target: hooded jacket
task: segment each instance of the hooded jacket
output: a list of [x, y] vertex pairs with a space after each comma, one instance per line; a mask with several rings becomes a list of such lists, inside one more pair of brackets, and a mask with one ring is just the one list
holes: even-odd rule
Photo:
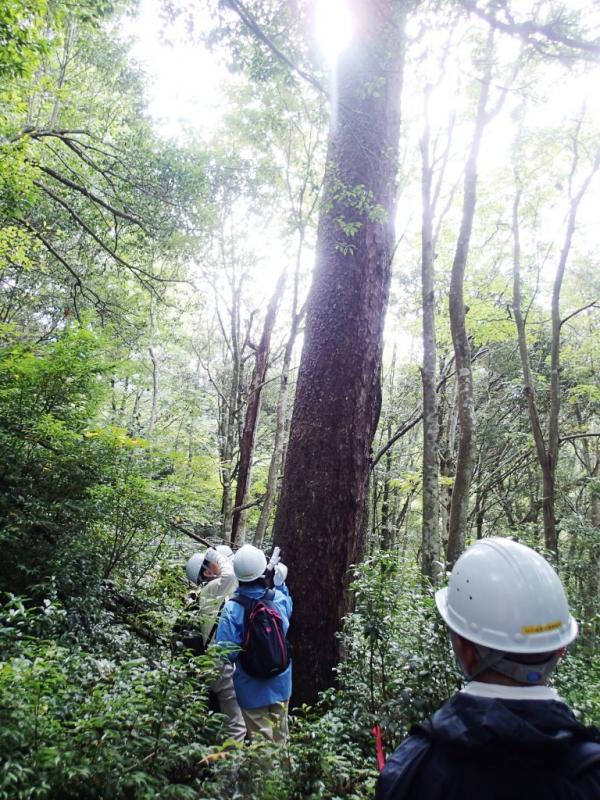
[[386, 762], [377, 786], [376, 800], [470, 800], [475, 797], [484, 800], [600, 800], [600, 731], [581, 725], [566, 704], [547, 689], [549, 699], [518, 699], [479, 695], [472, 691], [457, 693], [425, 723], [413, 727], [410, 735]]

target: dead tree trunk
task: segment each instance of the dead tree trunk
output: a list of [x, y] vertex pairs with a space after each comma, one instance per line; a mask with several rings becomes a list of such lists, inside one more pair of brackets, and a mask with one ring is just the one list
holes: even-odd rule
[[290, 586], [295, 599], [293, 639], [302, 642], [294, 658], [294, 702], [314, 703], [319, 691], [331, 685], [339, 654], [337, 632], [349, 605], [347, 588], [348, 567], [360, 559], [364, 545], [364, 516], [370, 461], [370, 449], [380, 410], [380, 365], [384, 316], [387, 303], [394, 231], [399, 108], [404, 47], [405, 4], [384, 0], [374, 4], [358, 0], [351, 2], [362, 32], [353, 50], [342, 57], [338, 70], [338, 122], [330, 129], [323, 203], [318, 230], [316, 269], [307, 304], [305, 340], [300, 366], [280, 501], [273, 534], [290, 566]]

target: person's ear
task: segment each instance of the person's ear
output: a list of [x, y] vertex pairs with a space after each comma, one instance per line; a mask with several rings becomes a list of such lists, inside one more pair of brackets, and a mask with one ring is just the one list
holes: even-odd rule
[[477, 650], [474, 644], [458, 634], [452, 633], [453, 642], [456, 655], [462, 665], [465, 672], [469, 675], [473, 675], [479, 666], [480, 660]]

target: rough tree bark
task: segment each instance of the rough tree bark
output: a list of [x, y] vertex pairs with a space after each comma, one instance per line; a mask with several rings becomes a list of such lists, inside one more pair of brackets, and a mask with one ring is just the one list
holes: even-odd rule
[[314, 703], [319, 691], [331, 685], [339, 655], [336, 633], [349, 606], [347, 589], [348, 567], [360, 559], [364, 544], [364, 518], [371, 445], [380, 410], [380, 366], [384, 317], [387, 302], [394, 232], [399, 111], [404, 49], [405, 2], [353, 0], [351, 4], [360, 33], [351, 52], [343, 56], [338, 67], [337, 125], [330, 127], [323, 205], [318, 230], [316, 267], [307, 305], [305, 340], [300, 366], [281, 495], [273, 535], [290, 567], [290, 587], [295, 600], [292, 640], [301, 641], [294, 658], [294, 702]]
[[[585, 582], [583, 619], [590, 620], [595, 620], [584, 633], [584, 639], [591, 642], [600, 630], [600, 625], [596, 616], [600, 609], [600, 543], [597, 539], [590, 544], [590, 565]], [[579, 460], [584, 466], [588, 480], [589, 492], [589, 508], [588, 515], [590, 523], [596, 530], [600, 532], [600, 490], [598, 486], [598, 478], [600, 474], [600, 454], [598, 444], [598, 439], [593, 440], [593, 448], [588, 438], [584, 436], [581, 440], [582, 454]], [[585, 429], [579, 405], [575, 407], [580, 429]], [[572, 445], [576, 448], [575, 440]]]

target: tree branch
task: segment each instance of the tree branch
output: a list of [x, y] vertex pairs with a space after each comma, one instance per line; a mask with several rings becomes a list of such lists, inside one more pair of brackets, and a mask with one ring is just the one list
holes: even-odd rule
[[596, 41], [589, 42], [584, 40], [576, 39], [561, 32], [557, 29], [560, 24], [558, 20], [545, 25], [538, 24], [530, 20], [520, 23], [513, 20], [506, 22], [500, 20], [492, 14], [478, 7], [474, 0], [461, 0], [464, 8], [486, 22], [495, 29], [513, 36], [517, 36], [525, 41], [529, 41], [534, 37], [540, 37], [546, 41], [561, 45], [571, 49], [596, 58], [600, 57], [600, 42]]
[[409, 418], [388, 441], [387, 443], [380, 448], [372, 460], [371, 467], [372, 471], [385, 454], [393, 445], [396, 441], [406, 434], [420, 422], [422, 418], [422, 410], [416, 409]]
[[51, 168], [40, 164], [34, 164], [41, 170], [59, 182], [86, 197], [107, 210], [114, 216], [130, 222], [137, 226], [148, 235], [148, 231], [140, 220], [133, 216], [121, 210], [116, 208], [82, 186], [61, 175]]
[[35, 180], [34, 185], [41, 189], [56, 202], [62, 206], [82, 229], [112, 258], [117, 262], [132, 272], [135, 276], [147, 290], [156, 295], [156, 289], [151, 283], [151, 281], [156, 281], [164, 283], [172, 281], [156, 276], [155, 276], [141, 268], [131, 264], [124, 259], [104, 242], [70, 206], [60, 197], [47, 186], [40, 181]]
[[595, 438], [600, 437], [600, 432], [590, 432], [588, 433], [574, 434], [560, 437], [560, 443], [565, 442], [573, 441], [579, 439], [591, 438]]
[[49, 241], [33, 226], [24, 219], [18, 218], [17, 221], [31, 232], [69, 273], [75, 281], [75, 285], [83, 296], [86, 296], [94, 302], [100, 308], [107, 309], [106, 305], [94, 291], [85, 286], [80, 275], [75, 270], [55, 249]]
[[565, 324], [571, 319], [580, 313], [590, 308], [600, 308], [598, 304], [598, 298], [587, 304], [587, 305], [576, 310], [560, 321], [560, 328]]
[[207, 547], [207, 548], [212, 546], [210, 542], [204, 538], [195, 533], [196, 532], [191, 531], [181, 524], [176, 522], [173, 520], [169, 520], [169, 523], [172, 528], [176, 530], [184, 533], [191, 538]]
[[317, 79], [292, 62], [271, 40], [262, 30], [254, 18], [239, 0], [226, 0], [227, 4], [239, 17], [243, 23], [253, 34], [258, 39], [267, 46], [275, 56], [293, 72], [297, 73], [299, 76], [309, 83], [319, 92], [327, 96], [327, 92]]

